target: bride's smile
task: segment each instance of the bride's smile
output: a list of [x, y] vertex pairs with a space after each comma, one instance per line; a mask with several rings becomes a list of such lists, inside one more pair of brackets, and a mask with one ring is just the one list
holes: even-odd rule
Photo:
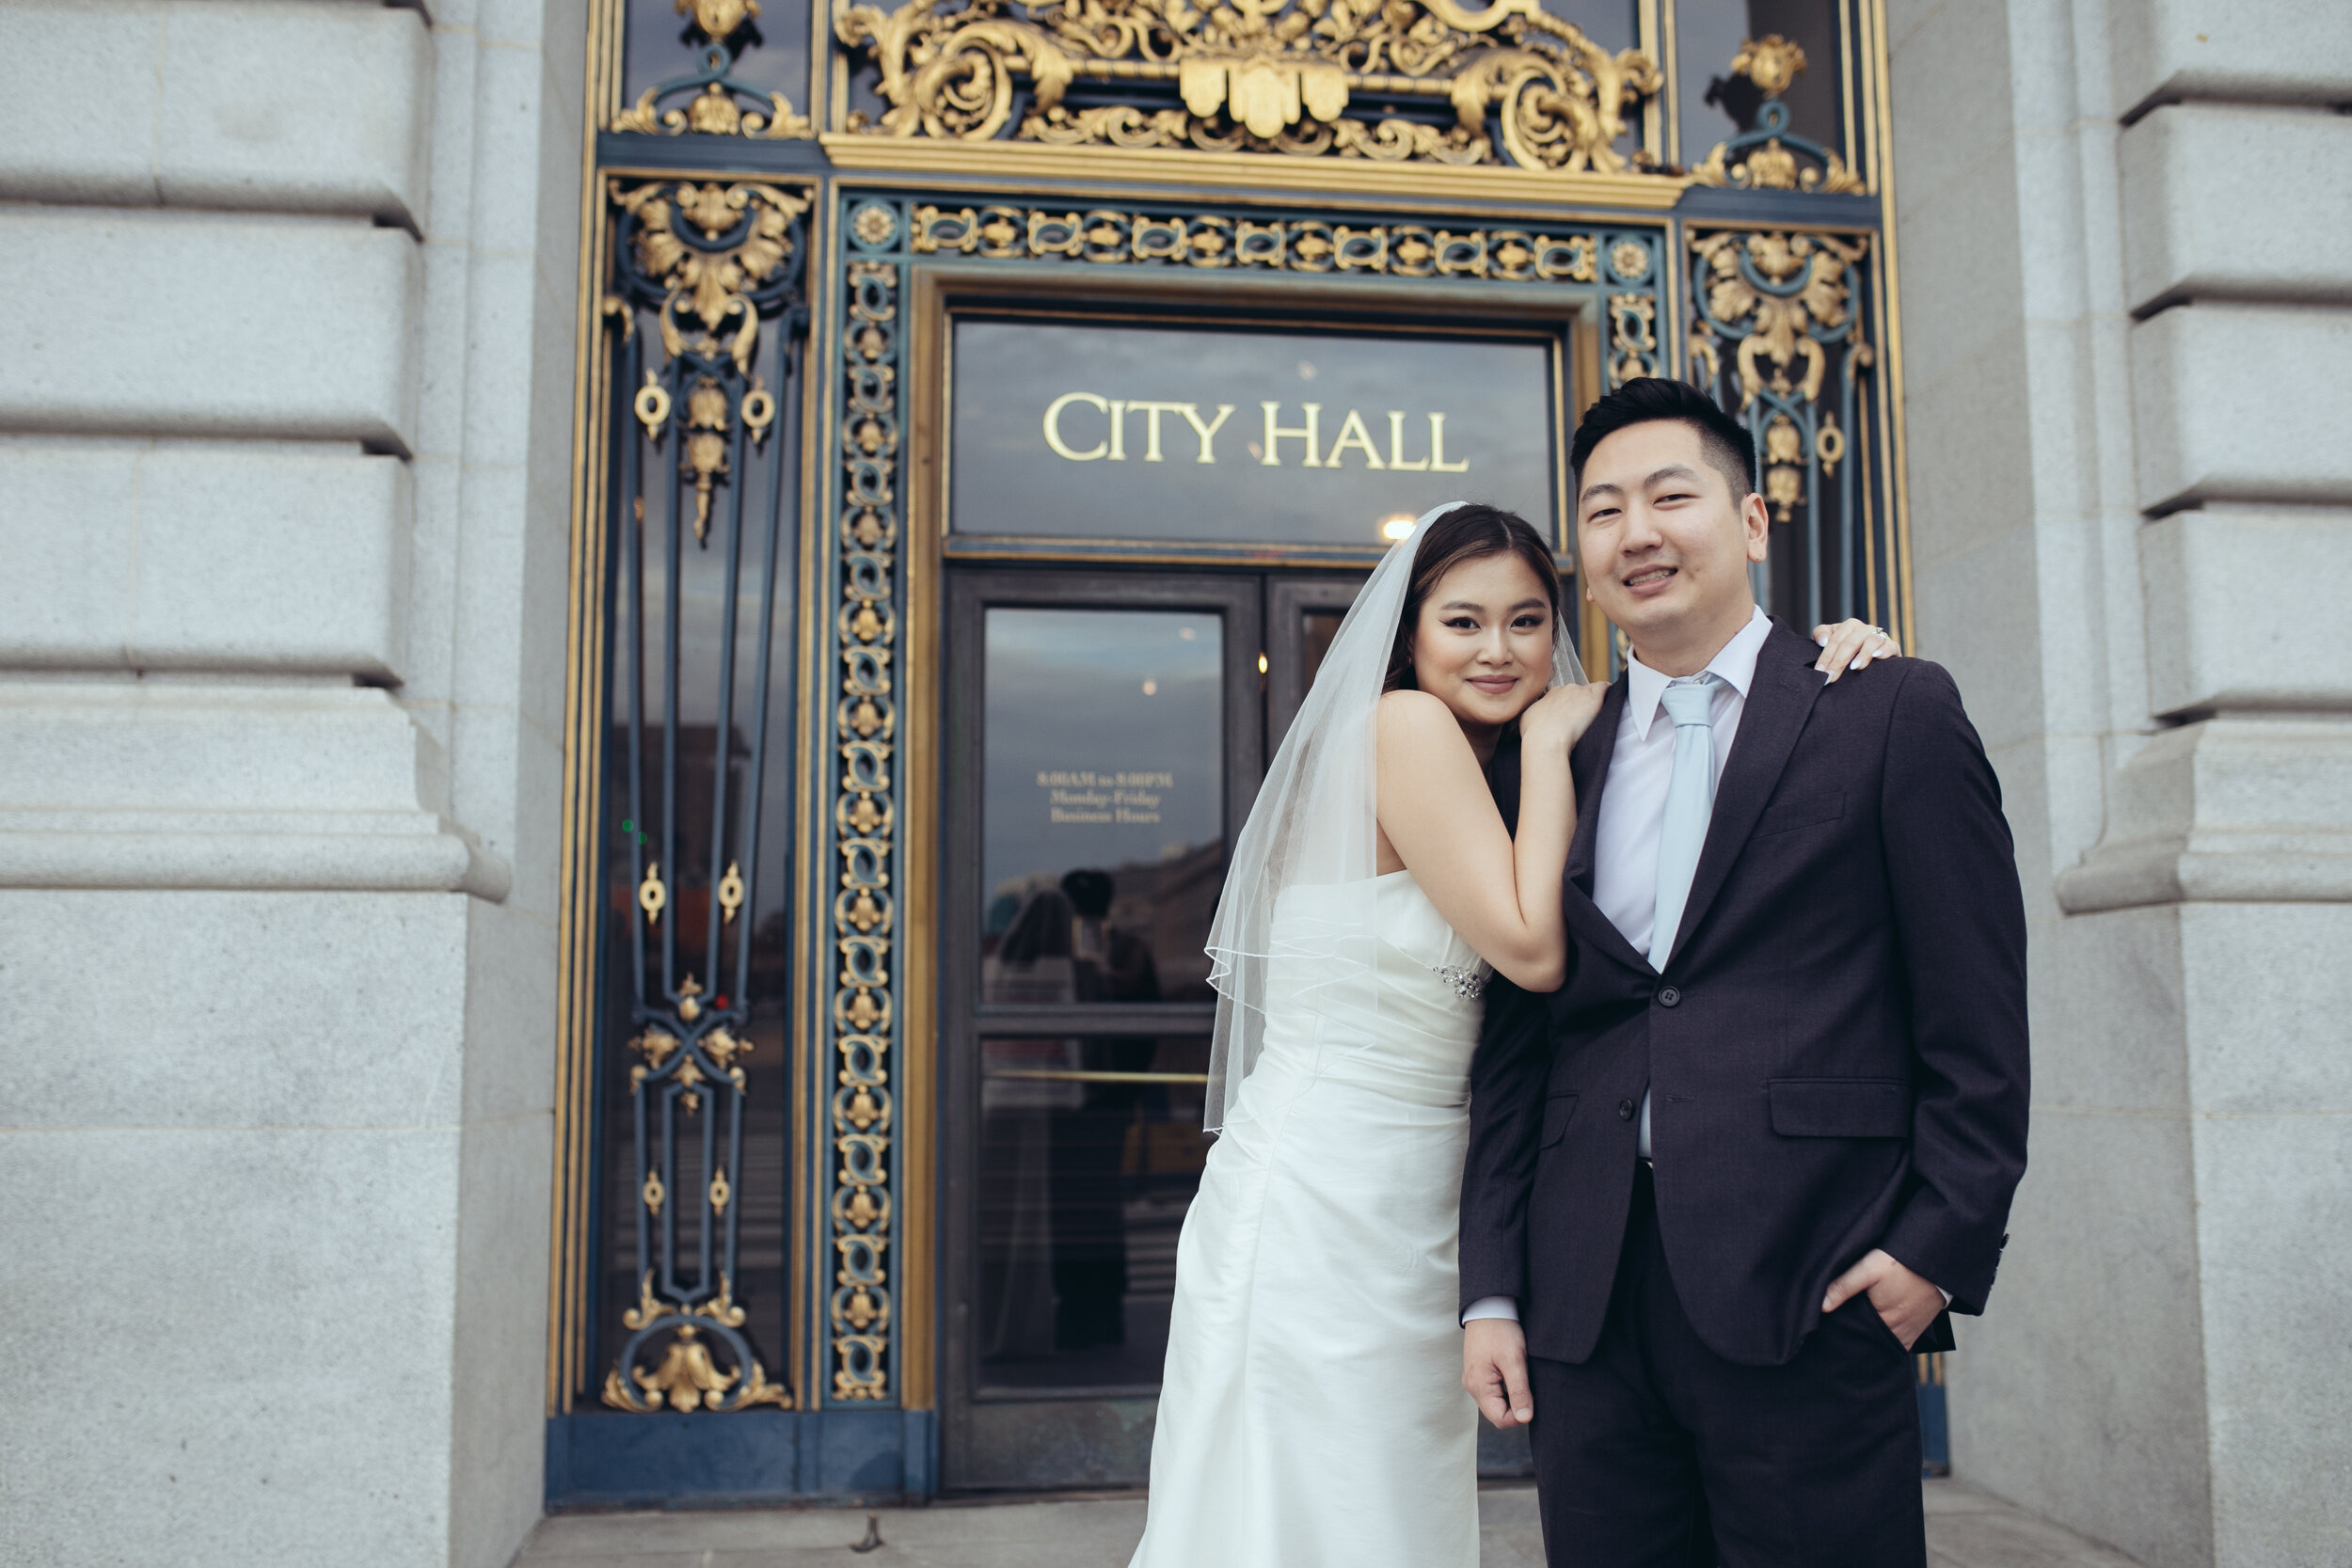
[[1411, 685], [1446, 704], [1482, 756], [1491, 751], [1496, 736], [1542, 695], [1550, 676], [1554, 627], [1549, 596], [1528, 562], [1516, 554], [1502, 553], [1465, 560], [1445, 572], [1423, 605], [1410, 642]]

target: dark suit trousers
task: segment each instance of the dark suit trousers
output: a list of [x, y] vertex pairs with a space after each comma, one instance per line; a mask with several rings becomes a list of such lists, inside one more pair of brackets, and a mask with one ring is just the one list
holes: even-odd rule
[[1605, 1325], [1593, 1355], [1581, 1365], [1531, 1357], [1532, 1438], [1549, 1568], [1923, 1568], [1925, 1552], [1915, 1362], [1862, 1296], [1823, 1320], [1788, 1365], [1750, 1368], [1721, 1359], [1698, 1339], [1677, 1295], [1660, 1238], [1652, 1184], [1646, 1166], [1639, 1176]]

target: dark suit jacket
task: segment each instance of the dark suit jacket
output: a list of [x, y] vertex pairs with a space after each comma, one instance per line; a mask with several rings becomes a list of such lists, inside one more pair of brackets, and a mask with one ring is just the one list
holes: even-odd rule
[[[2025, 1166], [2028, 1072], [2024, 923], [2019, 882], [1996, 780], [1947, 672], [1909, 658], [1823, 684], [1812, 642], [1777, 624], [1760, 653], [1672, 957], [1661, 976], [1592, 902], [1594, 829], [1628, 689], [1621, 677], [1571, 756], [1581, 815], [1563, 892], [1570, 932], [1570, 972], [1559, 991], [1532, 995], [1495, 979], [1475, 1059], [1460, 1253], [1462, 1299], [1516, 1296], [1532, 1354], [1580, 1363], [1594, 1351], [1609, 1303], [1634, 1179], [1638, 1106], [1650, 1086], [1659, 1227], [1679, 1299], [1702, 1341], [1733, 1363], [1777, 1366], [1796, 1355], [1833, 1277], [1877, 1246], [1952, 1293], [1955, 1311], [1980, 1312], [1997, 1266], [2010, 1198]], [[1495, 780], [1508, 816], [1516, 807], [1517, 775], [1506, 758]]]

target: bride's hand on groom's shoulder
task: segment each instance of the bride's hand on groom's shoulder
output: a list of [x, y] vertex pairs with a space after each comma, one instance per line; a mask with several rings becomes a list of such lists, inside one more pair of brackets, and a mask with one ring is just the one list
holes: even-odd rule
[[1850, 618], [1838, 624], [1816, 626], [1812, 639], [1822, 650], [1813, 668], [1827, 674], [1827, 684], [1834, 684], [1849, 668], [1857, 671], [1867, 667], [1873, 660], [1901, 657], [1899, 647], [1886, 632], [1876, 626]]
[[1518, 723], [1523, 744], [1553, 743], [1571, 747], [1584, 733], [1597, 714], [1609, 688], [1606, 683], [1552, 687], [1519, 717]]

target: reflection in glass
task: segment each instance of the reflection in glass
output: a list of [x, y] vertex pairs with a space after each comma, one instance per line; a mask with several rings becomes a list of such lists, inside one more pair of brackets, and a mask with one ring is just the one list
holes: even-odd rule
[[1490, 500], [1544, 525], [1555, 517], [1553, 376], [1559, 343], [1550, 339], [1197, 328], [962, 318], [953, 327], [951, 531], [960, 534], [1384, 546], [1383, 523], [1451, 500]]
[[1301, 661], [1301, 690], [1311, 689], [1316, 675], [1344, 616], [1343, 610], [1310, 610], [1302, 613]]
[[1061, 1387], [1147, 1389], [1158, 1383], [1166, 1353], [1178, 1234], [1200, 1179], [1207, 1143], [1200, 1126], [1208, 1042], [1201, 1038], [992, 1038], [982, 1043], [979, 1212], [978, 1380], [983, 1386], [1025, 1389]]
[[1679, 0], [1675, 14], [1678, 71], [1680, 158], [1685, 166], [1700, 165], [1717, 144], [1756, 127], [1765, 95], [1752, 80], [1733, 73], [1730, 65], [1745, 41], [1777, 34], [1803, 47], [1806, 64], [1780, 98], [1790, 113], [1788, 131], [1851, 157], [1845, 134], [1842, 28], [1838, 0]]
[[1203, 945], [1224, 868], [1223, 622], [1213, 612], [996, 608], [986, 611], [982, 838], [982, 1001], [1021, 1005], [1211, 1000]]

